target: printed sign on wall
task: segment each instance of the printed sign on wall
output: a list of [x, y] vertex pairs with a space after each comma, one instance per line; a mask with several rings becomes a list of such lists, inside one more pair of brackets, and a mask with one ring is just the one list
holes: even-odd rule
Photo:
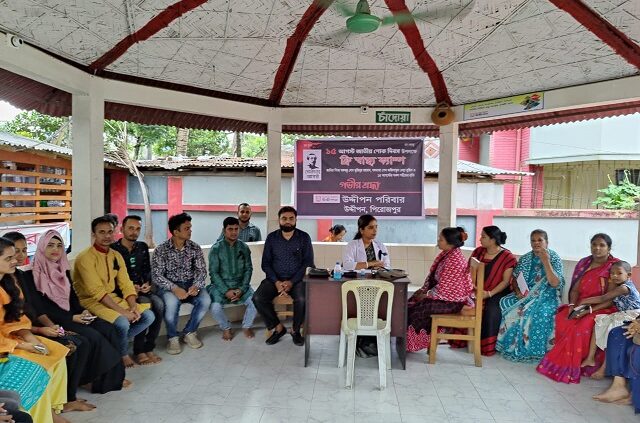
[[371, 214], [377, 217], [400, 218], [424, 216], [423, 197], [423, 139], [323, 139], [321, 140], [298, 140], [296, 144], [296, 162], [295, 166], [296, 206], [299, 216], [312, 218], [333, 217], [357, 217], [363, 214]]
[[544, 109], [544, 92], [536, 92], [527, 94], [466, 104], [464, 107], [464, 120], [491, 117], [525, 112]]

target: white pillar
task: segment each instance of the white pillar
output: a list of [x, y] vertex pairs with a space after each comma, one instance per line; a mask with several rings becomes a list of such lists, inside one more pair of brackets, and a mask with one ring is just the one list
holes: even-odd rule
[[72, 138], [73, 144], [72, 167], [72, 248], [73, 256], [91, 244], [91, 229], [90, 224], [92, 219], [105, 213], [104, 206], [104, 143], [103, 139], [104, 125], [104, 94], [102, 82], [99, 78], [91, 78], [91, 88], [88, 95], [72, 94]]
[[479, 138], [480, 145], [479, 158], [479, 163], [487, 166], [491, 166], [490, 159], [490, 152], [491, 134], [482, 134]]
[[443, 227], [456, 226], [456, 200], [457, 178], [458, 144], [458, 123], [454, 123], [440, 127], [439, 141], [440, 139], [439, 156], [438, 189], [438, 234]]
[[267, 144], [267, 201], [266, 212], [267, 234], [279, 228], [279, 225], [277, 213], [281, 206], [281, 164], [282, 122], [280, 112], [275, 110], [268, 123]]

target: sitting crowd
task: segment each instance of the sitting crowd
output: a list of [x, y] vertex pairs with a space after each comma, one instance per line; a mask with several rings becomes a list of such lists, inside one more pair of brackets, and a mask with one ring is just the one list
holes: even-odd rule
[[[152, 258], [147, 243], [139, 241], [142, 219], [134, 214], [122, 219], [121, 238], [113, 242], [118, 223], [111, 214], [92, 220], [92, 246], [78, 253], [71, 270], [62, 236], [52, 229], [39, 238], [34, 258], [27, 264], [27, 241], [20, 232], [9, 232], [0, 238], [0, 367], [0, 411], [14, 417], [0, 416], [0, 421], [67, 422], [62, 412], [93, 410], [95, 406], [77, 396], [79, 386], [99, 394], [132, 386], [125, 376], [125, 369], [138, 365], [153, 365], [163, 361], [154, 351], [163, 320], [167, 331], [167, 354], [180, 355], [183, 344], [195, 349], [203, 347], [197, 331], [208, 310], [219, 324], [223, 341], [231, 341], [235, 334], [224, 310], [230, 305], [245, 305], [241, 328], [246, 338], [254, 338], [253, 323], [258, 312], [270, 333], [265, 343], [273, 345], [289, 332], [295, 345], [305, 345], [302, 331], [305, 309], [305, 271], [315, 263], [311, 236], [296, 227], [297, 211], [285, 205], [278, 211], [279, 229], [267, 235], [260, 265], [266, 277], [254, 292], [250, 284], [253, 271], [250, 249], [245, 242], [262, 240], [259, 228], [250, 223], [251, 209], [245, 202], [238, 207], [238, 217], [225, 217], [221, 234], [210, 250], [207, 267], [201, 247], [191, 240], [192, 220], [186, 212], [170, 217], [168, 227], [171, 237], [155, 248]], [[484, 276], [481, 347], [482, 355], [500, 354], [510, 361], [539, 362], [536, 371], [558, 382], [579, 383], [581, 375], [597, 378], [615, 376], [611, 388], [593, 399], [607, 402], [632, 403], [640, 410], [640, 353], [633, 347], [640, 342], [640, 295], [632, 282], [630, 265], [611, 256], [611, 237], [600, 232], [591, 238], [591, 255], [579, 261], [573, 274], [568, 304], [561, 304], [564, 282], [562, 259], [548, 247], [547, 232], [537, 229], [530, 234], [531, 251], [517, 259], [505, 246], [507, 235], [495, 226], [483, 227], [477, 248], [471, 254], [472, 260], [483, 264]], [[449, 227], [438, 233], [439, 252], [422, 287], [413, 294], [407, 304], [407, 351], [418, 351], [430, 347], [433, 314], [456, 313], [475, 308], [475, 291], [470, 262], [460, 250], [468, 236], [462, 227]], [[358, 219], [355, 237], [343, 248], [342, 265], [347, 270], [391, 268], [391, 258], [385, 244], [376, 239], [378, 228], [376, 217], [365, 214]], [[285, 328], [273, 306], [275, 297], [289, 295], [293, 303], [293, 323], [290, 331]], [[192, 305], [185, 328], [177, 329], [182, 303]], [[335, 225], [325, 241], [340, 241], [346, 232], [344, 226]], [[359, 342], [359, 356], [376, 355], [366, 345]], [[466, 346], [463, 341], [449, 341], [454, 349]], [[207, 271], [212, 283], [206, 285]]]

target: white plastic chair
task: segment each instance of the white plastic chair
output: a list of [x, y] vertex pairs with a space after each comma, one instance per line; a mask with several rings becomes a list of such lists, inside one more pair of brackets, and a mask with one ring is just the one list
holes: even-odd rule
[[[340, 338], [338, 367], [344, 367], [345, 346], [347, 346], [347, 359], [346, 388], [352, 388], [354, 380], [354, 371], [357, 336], [377, 336], [378, 363], [380, 378], [380, 389], [386, 388], [386, 371], [391, 368], [390, 340], [392, 307], [393, 301], [394, 285], [390, 282], [375, 280], [351, 280], [343, 283], [341, 287], [342, 293], [342, 317]], [[357, 314], [355, 318], [347, 318], [347, 298], [350, 291], [355, 295]], [[385, 320], [378, 318], [378, 310], [381, 297], [385, 292], [388, 294], [386, 316]]]

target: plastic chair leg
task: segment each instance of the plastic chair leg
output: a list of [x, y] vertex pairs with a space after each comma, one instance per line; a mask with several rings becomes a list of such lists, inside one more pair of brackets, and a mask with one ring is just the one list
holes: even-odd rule
[[342, 368], [344, 365], [345, 358], [346, 340], [346, 336], [343, 331], [342, 328], [340, 332], [339, 345], [338, 367], [338, 368]]
[[347, 337], [347, 366], [345, 387], [352, 388], [354, 383], [354, 373], [356, 349], [356, 344], [357, 336], [354, 334], [349, 334]]
[[390, 338], [390, 334], [386, 334], [385, 336], [386, 354], [386, 365], [388, 370], [391, 370], [391, 351]]
[[380, 389], [382, 390], [386, 388], [387, 383], [386, 379], [387, 365], [387, 349], [385, 345], [386, 337], [385, 335], [379, 333], [376, 337], [377, 338], [378, 362], [380, 382]]

